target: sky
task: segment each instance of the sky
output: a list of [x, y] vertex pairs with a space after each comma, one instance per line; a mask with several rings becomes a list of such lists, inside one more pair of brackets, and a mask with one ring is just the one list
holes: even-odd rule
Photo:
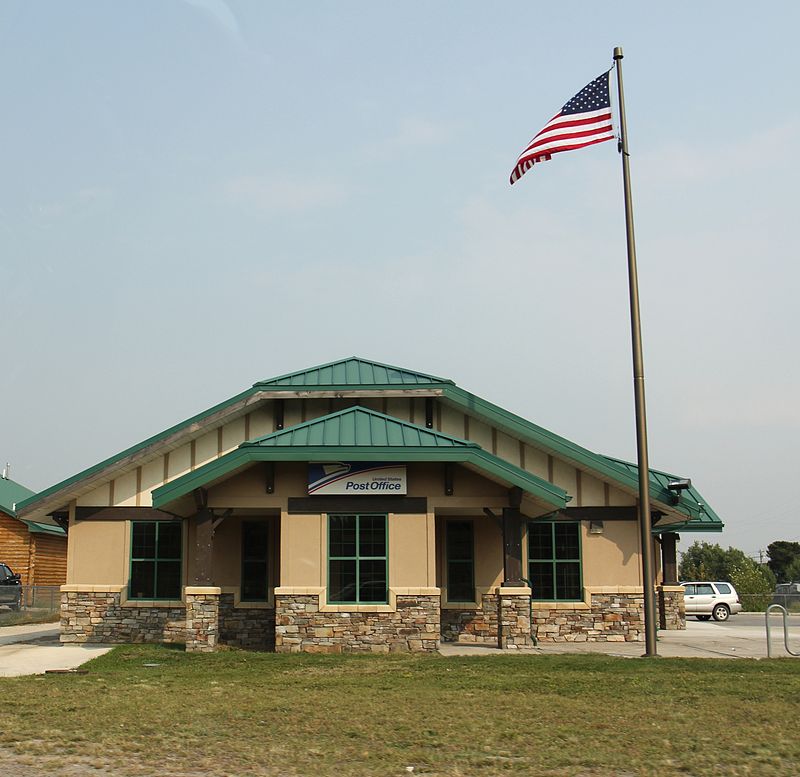
[[697, 539], [738, 547], [754, 557], [775, 539], [800, 540], [800, 509], [795, 506], [800, 420], [797, 189], [800, 170], [796, 40], [800, 9], [797, 3], [675, 2], [656, 8], [630, 2], [546, 8], [525, 2], [263, 3], [258, 0], [4, 1], [0, 4], [0, 244], [3, 374], [0, 386], [0, 463], [10, 462], [12, 479], [41, 490], [232, 395], [259, 380], [352, 355], [452, 378], [458, 385], [596, 452], [635, 461], [636, 450], [621, 162], [613, 142], [554, 157], [510, 186], [507, 177], [528, 140], [584, 85], [612, 66], [613, 47], [622, 47], [641, 300], [650, 465], [691, 479], [727, 525], [722, 535], [683, 535], [680, 549]]

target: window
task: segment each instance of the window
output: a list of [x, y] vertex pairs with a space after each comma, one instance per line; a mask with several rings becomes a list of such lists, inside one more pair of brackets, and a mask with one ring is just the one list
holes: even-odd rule
[[264, 521], [244, 521], [242, 525], [242, 554], [241, 587], [240, 600], [247, 602], [267, 602], [268, 578], [268, 566], [269, 524]]
[[452, 521], [446, 522], [446, 544], [447, 590], [447, 602], [475, 602], [474, 573], [474, 556], [473, 523], [469, 521]]
[[329, 515], [328, 524], [328, 602], [333, 603], [388, 603], [387, 546], [387, 520], [385, 515]]
[[182, 550], [182, 522], [153, 521], [143, 522], [132, 522], [131, 567], [129, 590], [129, 598], [142, 599], [180, 599], [181, 592]]
[[716, 588], [720, 594], [731, 594], [731, 590], [730, 586], [724, 583], [716, 583]]
[[580, 540], [580, 524], [561, 522], [530, 522], [528, 526], [528, 547], [529, 577], [532, 587], [532, 596], [535, 600], [552, 601], [573, 601], [582, 599]]

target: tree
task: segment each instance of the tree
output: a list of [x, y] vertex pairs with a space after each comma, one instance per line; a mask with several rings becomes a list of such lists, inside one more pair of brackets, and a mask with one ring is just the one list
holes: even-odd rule
[[767, 545], [768, 565], [779, 582], [792, 582], [800, 573], [800, 543], [796, 542], [778, 540]]
[[699, 580], [729, 582], [735, 587], [745, 610], [756, 611], [763, 610], [770, 602], [775, 586], [775, 576], [767, 565], [757, 563], [740, 550], [732, 547], [725, 550], [718, 545], [704, 542], [695, 542], [683, 554], [680, 566], [679, 576], [681, 580]]

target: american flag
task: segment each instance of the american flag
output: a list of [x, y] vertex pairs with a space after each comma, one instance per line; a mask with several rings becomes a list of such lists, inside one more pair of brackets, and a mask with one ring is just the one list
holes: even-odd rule
[[564, 105], [559, 113], [555, 115], [531, 141], [520, 156], [510, 176], [510, 181], [512, 185], [537, 162], [550, 160], [554, 153], [572, 150], [613, 139], [614, 135], [611, 120], [609, 82], [610, 74], [606, 72], [591, 82]]

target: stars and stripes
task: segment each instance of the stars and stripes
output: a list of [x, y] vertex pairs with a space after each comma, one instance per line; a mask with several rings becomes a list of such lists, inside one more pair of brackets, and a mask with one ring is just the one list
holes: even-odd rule
[[549, 160], [554, 153], [572, 150], [614, 139], [611, 117], [609, 82], [610, 74], [606, 72], [591, 82], [564, 105], [559, 113], [551, 119], [539, 133], [534, 137], [520, 156], [510, 176], [512, 186], [528, 170], [536, 163]]

